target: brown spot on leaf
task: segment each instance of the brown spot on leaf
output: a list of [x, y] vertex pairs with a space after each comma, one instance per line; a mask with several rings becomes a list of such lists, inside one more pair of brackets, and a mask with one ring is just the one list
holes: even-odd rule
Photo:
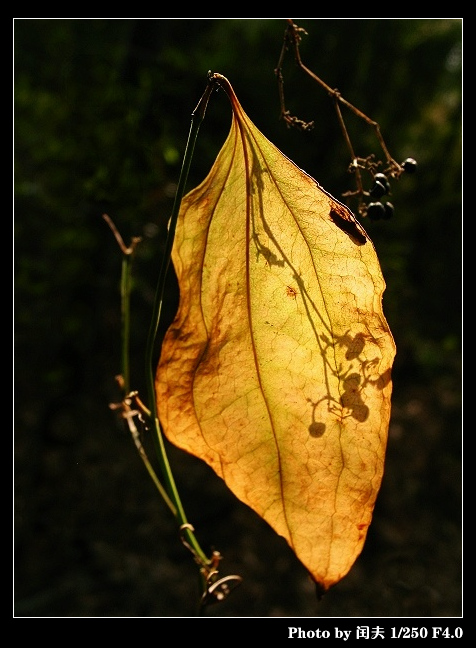
[[286, 287], [286, 295], [291, 298], [296, 299], [297, 294], [297, 290], [293, 287], [289, 285], [287, 286]]
[[363, 233], [362, 228], [359, 229], [358, 221], [352, 216], [350, 211], [336, 204], [330, 211], [330, 217], [333, 223], [343, 231], [350, 236], [353, 241], [358, 245], [362, 245], [366, 243], [366, 237]]

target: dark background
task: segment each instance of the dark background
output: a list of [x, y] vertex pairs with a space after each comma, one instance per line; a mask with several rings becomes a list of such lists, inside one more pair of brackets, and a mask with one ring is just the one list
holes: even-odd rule
[[[114, 377], [120, 370], [120, 251], [101, 214], [109, 213], [127, 243], [134, 236], [144, 237], [135, 257], [131, 348], [133, 385], [143, 393], [144, 351], [164, 241], [192, 112], [204, 90], [208, 69], [226, 75], [253, 123], [288, 156], [337, 198], [353, 185], [346, 168], [350, 162], [329, 96], [287, 59], [284, 68], [287, 107], [300, 118], [316, 122], [310, 134], [288, 129], [279, 117], [279, 98], [275, 73], [287, 20], [271, 19], [14, 19], [15, 176], [14, 305], [15, 452], [14, 457], [14, 617], [188, 617], [197, 613], [197, 567], [179, 540], [175, 522], [157, 493], [127, 433], [107, 404], [120, 398]], [[461, 241], [462, 19], [295, 19], [307, 32], [300, 52], [304, 63], [350, 102], [379, 123], [390, 152], [398, 162], [409, 156], [418, 159], [418, 172], [392, 183], [393, 220], [363, 223], [377, 248], [387, 286], [383, 306], [397, 345], [393, 403], [385, 474], [365, 548], [348, 575], [319, 602], [306, 572], [282, 539], [228, 491], [222, 481], [200, 462], [170, 446], [169, 455], [184, 506], [203, 549], [222, 552], [221, 574], [241, 574], [244, 583], [224, 602], [207, 610], [214, 617], [445, 617], [462, 615], [461, 560]], [[187, 186], [192, 188], [205, 177], [228, 132], [232, 113], [224, 92], [213, 95], [200, 133]], [[344, 114], [357, 155], [380, 154], [373, 130], [344, 110]], [[171, 278], [161, 333], [174, 313], [178, 298]]]

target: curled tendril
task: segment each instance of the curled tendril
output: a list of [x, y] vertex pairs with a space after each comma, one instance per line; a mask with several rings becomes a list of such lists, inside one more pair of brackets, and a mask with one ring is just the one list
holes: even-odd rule
[[218, 603], [226, 599], [233, 590], [242, 583], [242, 578], [238, 575], [229, 575], [218, 579], [219, 574], [218, 567], [222, 557], [218, 551], [213, 551], [210, 561], [206, 563], [199, 557], [184, 536], [185, 531], [189, 531], [194, 532], [194, 528], [189, 522], [180, 526], [180, 538], [182, 543], [192, 554], [195, 560], [200, 566], [200, 570], [203, 580], [203, 592], [200, 601], [200, 610], [202, 610], [208, 605]]
[[[203, 592], [200, 604], [202, 608], [208, 605], [224, 601], [234, 589], [241, 584], [242, 578], [237, 575], [228, 575], [212, 582], [213, 583], [208, 584], [206, 590]], [[216, 578], [217, 572], [211, 574], [211, 578]]]

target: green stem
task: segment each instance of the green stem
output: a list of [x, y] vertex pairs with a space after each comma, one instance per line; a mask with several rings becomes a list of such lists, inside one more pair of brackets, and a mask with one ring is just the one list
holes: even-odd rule
[[[103, 218], [108, 224], [116, 239], [123, 255], [121, 274], [121, 288], [120, 292], [121, 298], [121, 369], [120, 384], [123, 395], [123, 400], [121, 404], [122, 414], [128, 426], [135, 444], [149, 474], [167, 505], [175, 516], [176, 510], [149, 461], [143, 447], [133, 417], [138, 413], [131, 410], [132, 396], [130, 389], [130, 306], [132, 257], [136, 247], [141, 240], [138, 236], [133, 238], [130, 246], [126, 247], [122, 238], [113, 222], [107, 214], [103, 214]], [[141, 402], [140, 411], [150, 419], [150, 412], [146, 411]], [[138, 401], [137, 393], [134, 400]], [[116, 409], [116, 404], [111, 406]]]
[[206, 564], [210, 562], [198, 543], [187, 520], [172, 473], [166, 452], [163, 435], [158, 417], [154, 384], [153, 361], [154, 348], [161, 314], [167, 274], [170, 266], [172, 248], [179, 211], [187, 180], [193, 153], [199, 129], [205, 115], [206, 108], [211, 94], [216, 85], [216, 81], [213, 76], [209, 74], [209, 81], [204, 93], [193, 113], [190, 129], [181, 170], [165, 245], [164, 255], [160, 271], [157, 287], [152, 318], [146, 348], [146, 377], [148, 396], [151, 412], [151, 421], [155, 429], [154, 441], [163, 478], [169, 495], [176, 509], [176, 517], [183, 531], [183, 535], [197, 556]]
[[[140, 239], [135, 239], [134, 244], [128, 248], [123, 250], [123, 257], [121, 275], [121, 302], [122, 336], [122, 367], [123, 389], [124, 398], [128, 399], [131, 392], [130, 377], [130, 300], [131, 292], [132, 260], [135, 244]], [[139, 433], [136, 427], [132, 416], [128, 416], [127, 423], [134, 442], [141, 458], [152, 480], [166, 504], [174, 516], [177, 512], [166, 491], [157, 476], [150, 462], [140, 439]]]
[[130, 372], [129, 351], [130, 329], [130, 305], [131, 277], [132, 253], [124, 253], [122, 258], [121, 281], [121, 310], [122, 332], [122, 360], [121, 364], [122, 368], [123, 388], [123, 392], [126, 397], [130, 391]]

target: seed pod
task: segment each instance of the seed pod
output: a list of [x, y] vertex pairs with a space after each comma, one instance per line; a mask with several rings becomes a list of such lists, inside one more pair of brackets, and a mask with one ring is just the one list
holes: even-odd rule
[[385, 187], [386, 191], [386, 193], [389, 193], [391, 188], [387, 176], [383, 173], [376, 173], [374, 177], [374, 181], [378, 181], [379, 182]]
[[412, 158], [408, 158], [403, 161], [401, 165], [405, 172], [412, 174], [416, 172], [417, 168], [417, 161]]
[[377, 180], [372, 187], [369, 192], [370, 196], [374, 198], [379, 198], [383, 196], [387, 193], [387, 190], [383, 183]]
[[391, 218], [394, 214], [394, 207], [392, 203], [390, 202], [386, 202], [384, 206], [384, 213], [382, 217], [383, 219], [387, 220]]
[[367, 215], [372, 221], [381, 219], [385, 217], [385, 209], [384, 205], [380, 202], [373, 202], [368, 204], [367, 209]]

